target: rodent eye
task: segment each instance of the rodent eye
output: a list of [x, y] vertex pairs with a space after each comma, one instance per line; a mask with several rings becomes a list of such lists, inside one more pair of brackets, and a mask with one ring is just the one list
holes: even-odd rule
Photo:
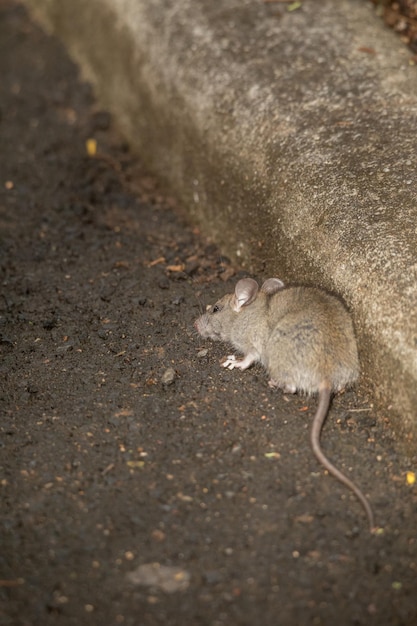
[[219, 312], [221, 309], [220, 305], [217, 304], [213, 306], [213, 308], [212, 312], [215, 313]]

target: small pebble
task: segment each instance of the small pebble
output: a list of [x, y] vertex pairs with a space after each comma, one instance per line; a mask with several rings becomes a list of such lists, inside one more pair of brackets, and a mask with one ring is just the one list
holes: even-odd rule
[[170, 283], [169, 279], [165, 276], [164, 276], [160, 278], [157, 284], [160, 289], [169, 289], [170, 287]]
[[193, 260], [195, 261], [190, 261], [190, 262], [186, 264], [185, 271], [189, 276], [191, 276], [199, 269], [200, 265], [200, 261], [198, 260]]
[[164, 373], [161, 378], [161, 381], [163, 385], [169, 385], [173, 383], [175, 379], [176, 375], [174, 368], [170, 367], [169, 366]]

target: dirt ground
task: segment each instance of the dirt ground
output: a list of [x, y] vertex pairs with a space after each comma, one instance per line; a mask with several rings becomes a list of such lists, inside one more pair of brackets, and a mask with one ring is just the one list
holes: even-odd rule
[[[260, 366], [243, 373], [221, 369], [219, 362], [230, 348], [199, 339], [192, 325], [202, 306], [232, 288], [241, 273], [181, 217], [181, 207], [163, 193], [115, 130], [110, 115], [98, 109], [91, 92], [59, 44], [31, 23], [23, 8], [10, 0], [0, 0], [0, 341], [1, 471], [0, 622], [6, 626], [73, 625], [190, 626], [253, 625], [284, 626], [293, 624], [407, 626], [417, 625], [417, 485], [411, 485], [417, 459], [405, 456], [383, 411], [376, 411], [358, 388], [335, 398], [323, 437], [323, 446], [334, 462], [360, 485], [372, 503], [381, 533], [370, 535], [363, 510], [351, 494], [319, 467], [309, 448], [309, 429], [317, 401], [271, 390]], [[86, 140], [96, 139], [98, 153], [87, 156]]]
[[384, 19], [385, 24], [398, 33], [404, 43], [414, 52], [414, 57], [410, 60], [413, 64], [417, 63], [417, 0], [371, 0], [376, 7], [376, 13]]

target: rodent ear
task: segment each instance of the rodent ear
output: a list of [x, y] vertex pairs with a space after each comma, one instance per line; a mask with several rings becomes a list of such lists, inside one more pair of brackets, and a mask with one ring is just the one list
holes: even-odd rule
[[280, 279], [276, 278], [270, 278], [265, 281], [262, 286], [261, 289], [262, 292], [267, 294], [268, 295], [272, 295], [286, 286], [284, 284]]
[[246, 278], [238, 281], [238, 283], [236, 284], [234, 297], [232, 303], [232, 308], [235, 312], [239, 312], [241, 308], [248, 305], [255, 300], [259, 289], [259, 287], [256, 281], [250, 278]]

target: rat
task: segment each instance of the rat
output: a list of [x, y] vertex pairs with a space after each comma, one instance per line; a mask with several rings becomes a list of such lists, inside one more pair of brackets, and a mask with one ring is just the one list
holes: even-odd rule
[[373, 511], [368, 501], [360, 489], [328, 460], [321, 448], [320, 439], [322, 428], [328, 412], [333, 394], [353, 384], [359, 378], [359, 364], [357, 347], [352, 320], [348, 310], [338, 297], [319, 288], [306, 286], [286, 286], [279, 278], [269, 278], [260, 288], [257, 282], [250, 278], [243, 278], [237, 282], [234, 293], [225, 295], [213, 305], [207, 307], [206, 312], [195, 321], [195, 328], [202, 337], [227, 342], [243, 355], [242, 360], [230, 354], [221, 365], [229, 369], [237, 368], [244, 370], [259, 361], [270, 375], [269, 385], [291, 393], [318, 394], [318, 406], [311, 429], [311, 444], [314, 455], [325, 469], [353, 492], [364, 508], [368, 519], [371, 533], [375, 528]]

